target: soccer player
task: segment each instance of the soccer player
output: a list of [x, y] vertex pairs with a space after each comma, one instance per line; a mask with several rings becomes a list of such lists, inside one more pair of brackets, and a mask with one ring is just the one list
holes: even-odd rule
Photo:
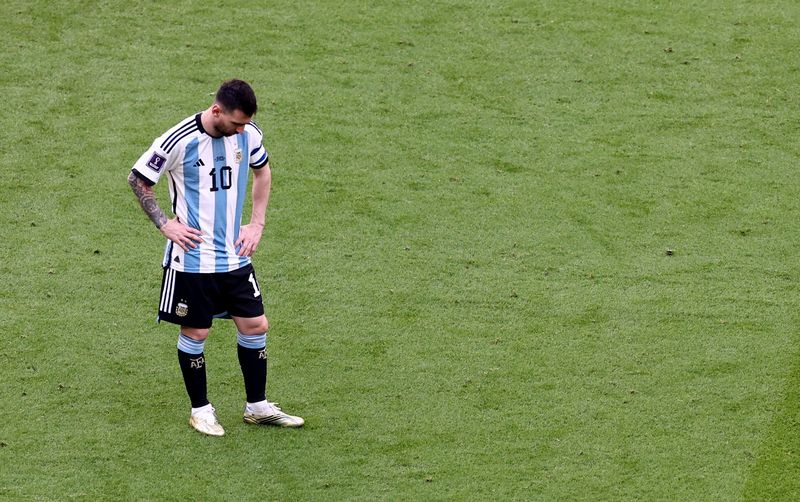
[[[264, 313], [261, 290], [250, 260], [262, 237], [271, 184], [271, 174], [267, 152], [262, 143], [262, 130], [251, 120], [257, 110], [256, 95], [248, 83], [236, 79], [223, 82], [209, 108], [180, 122], [160, 136], [133, 166], [128, 180], [144, 211], [167, 239], [163, 262], [163, 275], [158, 318], [181, 326], [177, 344], [179, 363], [192, 408], [189, 423], [196, 430], [207, 435], [222, 436], [224, 432], [208, 399], [204, 345], [214, 318], [231, 317], [237, 329], [238, 357], [244, 379], [246, 398], [243, 418], [245, 423], [295, 427], [303, 426], [304, 419], [287, 414], [266, 399], [267, 353], [266, 348], [268, 321]], [[168, 218], [158, 204], [152, 187], [166, 173], [174, 218]], [[240, 224], [251, 168], [253, 173], [252, 194], [252, 212], [248, 224]]]

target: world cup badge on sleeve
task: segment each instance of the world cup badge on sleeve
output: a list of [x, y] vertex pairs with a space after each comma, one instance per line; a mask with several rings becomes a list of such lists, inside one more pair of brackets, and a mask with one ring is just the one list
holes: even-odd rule
[[162, 156], [155, 152], [154, 151], [151, 157], [147, 164], [147, 166], [156, 172], [160, 172], [164, 166], [166, 162], [166, 158]]

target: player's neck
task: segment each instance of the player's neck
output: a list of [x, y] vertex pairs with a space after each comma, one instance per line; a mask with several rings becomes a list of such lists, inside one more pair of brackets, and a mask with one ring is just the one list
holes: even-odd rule
[[211, 108], [209, 108], [202, 112], [200, 118], [202, 126], [205, 131], [209, 136], [217, 138], [223, 136], [214, 126]]

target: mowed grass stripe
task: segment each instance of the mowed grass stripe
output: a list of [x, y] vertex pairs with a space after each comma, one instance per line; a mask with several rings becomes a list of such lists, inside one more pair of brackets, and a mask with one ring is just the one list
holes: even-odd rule
[[743, 494], [743, 500], [754, 501], [766, 500], [785, 501], [797, 500], [800, 496], [800, 480], [797, 475], [800, 470], [800, 432], [797, 427], [800, 413], [800, 360], [796, 358], [796, 362], [785, 382], [783, 394], [785, 398], [773, 408], [774, 420], [764, 435], [764, 440], [757, 452], [756, 461], [750, 470]]

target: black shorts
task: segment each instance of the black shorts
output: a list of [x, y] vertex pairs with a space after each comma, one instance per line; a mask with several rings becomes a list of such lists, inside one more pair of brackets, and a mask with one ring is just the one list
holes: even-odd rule
[[236, 316], [249, 318], [262, 316], [264, 312], [261, 290], [257, 282], [252, 264], [249, 264], [232, 272], [216, 273], [188, 273], [166, 268], [163, 275], [158, 319], [179, 325], [196, 328], [210, 328], [214, 317]]

